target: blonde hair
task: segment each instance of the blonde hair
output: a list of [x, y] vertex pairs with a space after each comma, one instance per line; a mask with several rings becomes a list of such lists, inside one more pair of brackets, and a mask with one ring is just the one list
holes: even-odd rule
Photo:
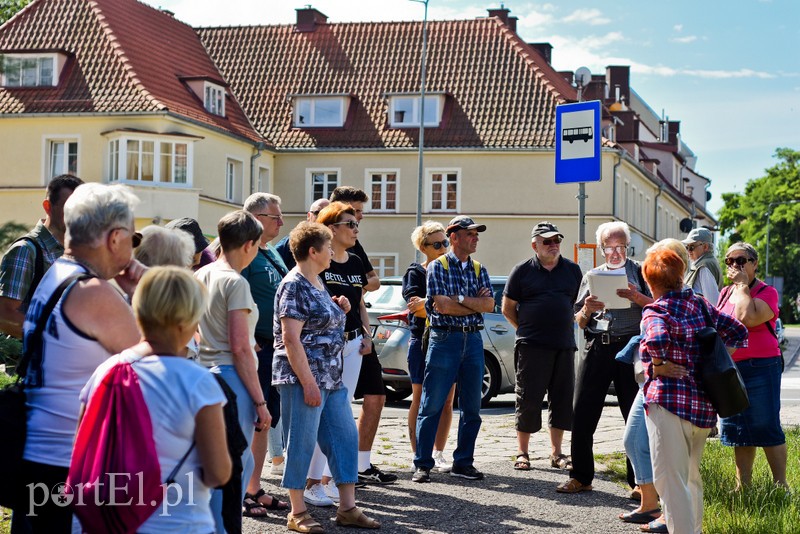
[[653, 245], [646, 250], [646, 255], [648, 255], [662, 249], [668, 249], [676, 253], [684, 263], [684, 273], [689, 265], [689, 257], [685, 245], [677, 239], [671, 238], [667, 238], [653, 244]]
[[411, 240], [416, 249], [421, 251], [426, 239], [431, 235], [440, 232], [445, 233], [445, 228], [440, 222], [429, 220], [414, 229], [411, 235]]
[[186, 269], [173, 266], [160, 266], [149, 269], [141, 279], [132, 300], [132, 307], [138, 323], [145, 337], [165, 326], [194, 325], [198, 322], [204, 311], [207, 299], [207, 289]]
[[193, 264], [195, 245], [191, 234], [182, 230], [165, 228], [153, 224], [142, 229], [142, 240], [140, 245], [134, 249], [134, 257], [146, 266], [172, 265], [180, 267], [189, 267]]

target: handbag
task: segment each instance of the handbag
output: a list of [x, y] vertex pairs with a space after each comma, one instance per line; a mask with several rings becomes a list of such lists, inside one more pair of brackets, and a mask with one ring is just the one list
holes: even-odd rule
[[23, 354], [17, 367], [17, 380], [0, 391], [0, 427], [4, 436], [0, 440], [0, 506], [13, 509], [23, 504], [23, 471], [22, 466], [27, 430], [26, 386], [23, 379], [29, 368], [41, 369], [42, 355], [42, 333], [53, 309], [68, 286], [77, 280], [92, 277], [85, 274], [79, 274], [67, 278], [58, 287], [47, 302], [33, 331], [25, 337]]
[[717, 331], [711, 326], [711, 318], [704, 302], [700, 302], [707, 326], [699, 330], [695, 335], [700, 345], [702, 386], [708, 398], [720, 417], [730, 417], [746, 410], [750, 405], [746, 387], [739, 371], [732, 359]]

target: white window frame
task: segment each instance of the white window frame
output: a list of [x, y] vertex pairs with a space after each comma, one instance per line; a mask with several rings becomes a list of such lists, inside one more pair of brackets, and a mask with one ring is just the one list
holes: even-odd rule
[[[343, 127], [346, 120], [349, 104], [349, 97], [343, 96], [295, 96], [293, 99], [293, 126], [296, 128], [339, 128]], [[316, 116], [316, 104], [331, 101], [338, 101], [340, 115], [339, 120], [331, 122], [320, 122]], [[308, 119], [301, 123], [300, 118], [300, 105], [307, 102], [310, 106]]]
[[[43, 184], [47, 184], [52, 177], [64, 174], [72, 174], [76, 176], [81, 176], [81, 160], [80, 156], [81, 144], [81, 134], [60, 134], [58, 135], [47, 135], [43, 136], [42, 151], [43, 156], [42, 161], [42, 172]], [[52, 164], [51, 160], [52, 152], [52, 145], [59, 143], [63, 143], [68, 150], [68, 143], [77, 143], [77, 155], [76, 168], [74, 172], [69, 172], [69, 163], [68, 152], [66, 149], [63, 168], [51, 176], [51, 172]]]
[[[371, 169], [365, 169], [365, 186], [364, 191], [366, 191], [370, 198], [370, 200], [365, 207], [365, 211], [376, 213], [399, 213], [400, 169], [392, 168], [373, 168]], [[381, 174], [383, 178], [381, 182], [382, 187], [381, 204], [381, 208], [372, 208], [373, 197], [372, 190], [372, 176], [375, 174]], [[393, 208], [386, 208], [386, 187], [387, 183], [385, 180], [387, 174], [395, 174], [395, 199]]]
[[[427, 212], [438, 213], [461, 213], [462, 174], [462, 168], [426, 168], [425, 172], [426, 182], [426, 191], [425, 200]], [[433, 206], [433, 174], [451, 174], [453, 173], [457, 174], [456, 189], [456, 205], [455, 209], [445, 209]], [[442, 194], [446, 194], [445, 190]]]
[[244, 160], [231, 155], [226, 155], [225, 172], [225, 200], [229, 202], [238, 203], [243, 202], [244, 190], [244, 185], [243, 181], [244, 173]]
[[[3, 60], [2, 86], [9, 88], [24, 88], [47, 87], [54, 87], [58, 86], [60, 75], [65, 59], [64, 55], [59, 53], [52, 53], [12, 54], [0, 54]], [[8, 72], [10, 68], [8, 64], [9, 60], [13, 61], [36, 60], [37, 64], [36, 83], [25, 85], [22, 84], [22, 71], [20, 65], [19, 84], [10, 85]], [[45, 84], [41, 83], [42, 69], [41, 60], [50, 59], [52, 62], [51, 80], [49, 84]]]
[[225, 116], [225, 99], [226, 93], [225, 88], [217, 84], [206, 81], [203, 83], [204, 107], [208, 112], [219, 116]]
[[[322, 167], [318, 168], [308, 168], [305, 170], [306, 180], [305, 179], [306, 187], [306, 199], [305, 206], [308, 207], [314, 202], [315, 198], [314, 199], [313, 175], [319, 173], [332, 174], [336, 174], [336, 182], [334, 189], [340, 185], [341, 185], [341, 179], [342, 173], [341, 168], [327, 167]], [[329, 198], [333, 189], [329, 189], [325, 198]], [[327, 185], [327, 179], [326, 181], [326, 187]]]
[[[399, 276], [399, 254], [390, 252], [378, 252], [374, 253], [366, 253], [371, 262], [375, 271], [379, 278], [383, 278], [389, 276]], [[394, 262], [394, 272], [390, 274], [386, 273], [386, 269], [385, 260], [392, 259]]]
[[[127, 134], [115, 134], [108, 137], [108, 147], [106, 153], [108, 174], [107, 172], [108, 182], [115, 182], [133, 185], [144, 185], [157, 187], [180, 188], [191, 188], [193, 183], [193, 160], [194, 138], [190, 139], [182, 136], [150, 134], [139, 134], [131, 135]], [[146, 181], [127, 176], [127, 150], [128, 141], [153, 142], [153, 181]], [[162, 143], [168, 143], [171, 147], [171, 175], [168, 182], [155, 179], [161, 176]], [[175, 182], [179, 175], [175, 161], [181, 156], [176, 150], [177, 145], [186, 146], [185, 182]], [[115, 144], [117, 148], [116, 155], [116, 163], [113, 157]]]
[[[420, 127], [420, 122], [419, 111], [421, 98], [420, 94], [398, 94], [389, 96], [388, 117], [388, 121], [391, 128], [401, 128]], [[445, 95], [441, 94], [425, 94], [427, 115], [427, 106], [432, 102], [436, 103], [436, 116], [435, 120], [426, 122], [425, 127], [440, 127], [445, 101]], [[396, 121], [397, 106], [400, 99], [412, 99], [412, 107], [411, 116], [408, 120]]]
[[[264, 192], [271, 193], [273, 190], [273, 177], [272, 170], [271, 166], [260, 165], [256, 167], [256, 172], [255, 183], [256, 191], [260, 192]], [[261, 178], [261, 173], [266, 170], [266, 185]]]

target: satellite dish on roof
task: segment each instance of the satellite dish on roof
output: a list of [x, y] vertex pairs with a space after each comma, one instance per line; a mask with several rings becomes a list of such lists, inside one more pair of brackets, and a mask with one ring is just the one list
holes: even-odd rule
[[586, 67], [579, 67], [575, 72], [575, 80], [576, 84], [580, 87], [586, 87], [591, 81], [592, 75], [590, 69]]
[[692, 219], [688, 218], [683, 218], [679, 223], [679, 229], [684, 233], [689, 233], [693, 228], [694, 227]]

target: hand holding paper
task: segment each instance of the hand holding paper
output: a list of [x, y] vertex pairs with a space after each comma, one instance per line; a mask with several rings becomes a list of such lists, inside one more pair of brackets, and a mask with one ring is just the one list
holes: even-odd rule
[[622, 309], [631, 307], [631, 301], [618, 295], [618, 290], [629, 290], [628, 281], [624, 269], [612, 271], [592, 271], [588, 275], [590, 294], [597, 297], [597, 299], [605, 304], [605, 309]]

